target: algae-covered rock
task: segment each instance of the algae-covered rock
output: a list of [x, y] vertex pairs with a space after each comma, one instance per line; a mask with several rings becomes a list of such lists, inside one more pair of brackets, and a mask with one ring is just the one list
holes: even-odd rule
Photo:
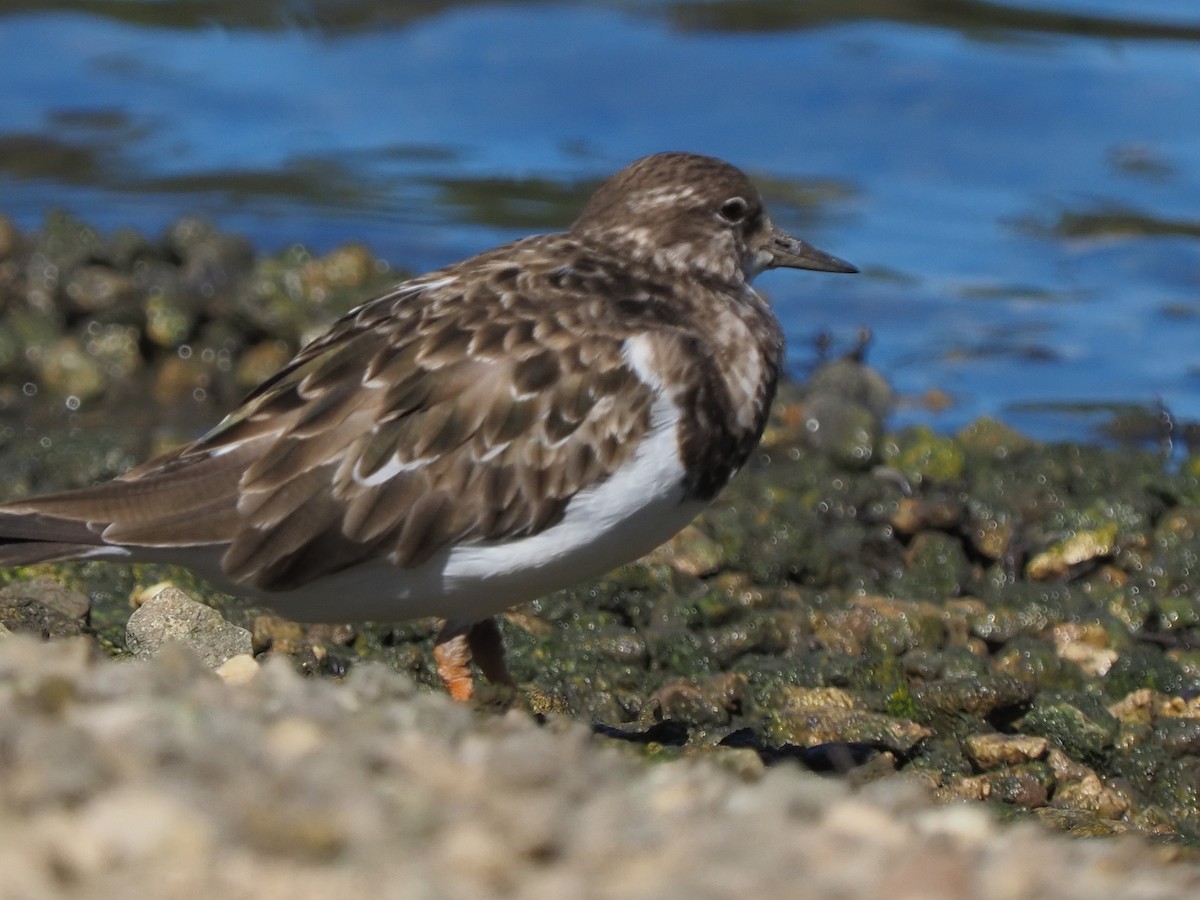
[[915, 426], [902, 431], [883, 445], [883, 459], [886, 464], [896, 469], [911, 483], [918, 484], [944, 482], [959, 478], [963, 474], [964, 454], [962, 447], [952, 438], [940, 436], [927, 427]]
[[1043, 808], [1047, 805], [1054, 782], [1049, 766], [1043, 763], [1025, 763], [978, 775], [961, 778], [952, 783], [951, 791], [966, 799], [995, 801], [1029, 809]]
[[1005, 424], [989, 417], [983, 417], [964, 427], [957, 435], [957, 439], [968, 459], [974, 464], [987, 463], [1011, 463], [1019, 457], [1026, 455], [1036, 447], [1036, 443]]
[[864, 407], [846, 403], [836, 398], [816, 397], [807, 403], [805, 409], [805, 427], [809, 446], [814, 450], [827, 455], [837, 463], [848, 468], [868, 469], [875, 461], [881, 428], [878, 418]]
[[100, 395], [104, 390], [106, 381], [105, 374], [100, 364], [87, 353], [75, 337], [65, 337], [48, 346], [37, 357], [37, 374], [42, 384], [52, 393], [60, 397], [74, 397], [78, 401], [88, 401]]
[[768, 739], [776, 743], [789, 743], [807, 747], [833, 742], [848, 742], [865, 744], [898, 752], [907, 752], [933, 732], [918, 723], [873, 712], [862, 707], [861, 703], [852, 694], [832, 688], [816, 689], [787, 688], [781, 693], [781, 705], [771, 714], [767, 728]]
[[101, 312], [126, 303], [133, 297], [136, 287], [131, 276], [103, 265], [87, 264], [76, 268], [62, 290], [74, 311], [86, 314]]
[[957, 597], [963, 593], [971, 576], [971, 567], [960, 539], [939, 531], [923, 531], [914, 536], [908, 547], [905, 559], [905, 568], [891, 584], [891, 589], [897, 596], [933, 600]]
[[1083, 673], [1077, 666], [1062, 657], [1053, 641], [1020, 635], [1013, 638], [992, 660], [992, 668], [994, 672], [1015, 677], [1035, 684], [1038, 688], [1063, 690], [1081, 688], [1085, 680]]
[[1075, 567], [1110, 555], [1114, 552], [1118, 530], [1118, 523], [1112, 522], [1100, 528], [1075, 532], [1069, 537], [1031, 559], [1027, 565], [1027, 573], [1030, 578], [1037, 580], [1059, 579], [1068, 577]]
[[687, 723], [700, 728], [718, 728], [729, 724], [735, 711], [739, 709], [746, 700], [746, 677], [730, 673], [725, 673], [698, 683], [682, 679], [668, 683], [655, 692], [651, 699], [657, 706], [663, 718]]
[[1104, 684], [1105, 690], [1110, 697], [1118, 699], [1138, 690], [1147, 688], [1167, 695], [1178, 695], [1186, 691], [1195, 692], [1198, 686], [1196, 679], [1188, 677], [1179, 665], [1163, 654], [1143, 645], [1134, 645], [1120, 655], [1107, 673]]
[[947, 678], [925, 684], [912, 686], [912, 697], [923, 721], [952, 714], [968, 714], [974, 717], [985, 717], [1002, 710], [1015, 710], [1029, 703], [1036, 694], [1029, 682], [1000, 674], [979, 678]]
[[1102, 760], [1115, 741], [1118, 730], [1118, 722], [1099, 704], [1063, 696], [1037, 697], [1030, 711], [1021, 719], [1021, 728], [1027, 733], [1044, 737], [1072, 758], [1085, 762]]

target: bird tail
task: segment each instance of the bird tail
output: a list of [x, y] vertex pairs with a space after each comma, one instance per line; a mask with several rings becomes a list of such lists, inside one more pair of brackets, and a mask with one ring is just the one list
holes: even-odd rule
[[86, 522], [58, 517], [35, 511], [23, 510], [17, 503], [0, 507], [0, 568], [4, 568], [111, 554], [113, 548], [104, 542], [99, 530], [93, 530]]

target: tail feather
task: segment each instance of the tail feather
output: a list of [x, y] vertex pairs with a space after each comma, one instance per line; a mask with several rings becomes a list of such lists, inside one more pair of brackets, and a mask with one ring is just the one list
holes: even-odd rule
[[213, 455], [198, 454], [184, 457], [172, 453], [116, 479], [90, 487], [39, 496], [0, 504], [0, 566], [38, 555], [31, 547], [13, 548], [40, 542], [60, 545], [58, 549], [46, 553], [59, 560], [70, 555], [97, 556], [101, 547], [117, 558], [126, 550], [165, 546], [189, 546], [224, 543], [237, 526], [238, 479], [245, 462], [241, 457], [254, 451], [238, 446], [229, 452]]
[[35, 541], [25, 541], [7, 542], [7, 539], [0, 538], [0, 568], [7, 568], [53, 562], [60, 562], [102, 555], [108, 557], [114, 556], [114, 548], [107, 545], [90, 545]]
[[113, 549], [105, 544], [98, 531], [81, 521], [54, 517], [34, 512], [13, 511], [0, 508], [0, 567], [7, 567], [66, 560], [94, 555], [102, 550], [110, 554]]

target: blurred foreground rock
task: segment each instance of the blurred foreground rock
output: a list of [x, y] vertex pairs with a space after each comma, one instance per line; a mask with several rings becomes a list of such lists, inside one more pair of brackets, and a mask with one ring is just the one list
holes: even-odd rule
[[0, 893], [10, 898], [222, 897], [267, 900], [300, 896], [692, 898], [702, 896], [961, 898], [1179, 898], [1200, 890], [1200, 868], [1136, 840], [1100, 844], [1048, 836], [1036, 826], [1002, 827], [978, 806], [935, 807], [918, 783], [894, 778], [854, 793], [845, 785], [783, 765], [747, 779], [703, 759], [647, 764], [560, 717], [540, 726], [524, 712], [481, 717], [379, 665], [358, 666], [344, 682], [304, 679], [278, 658], [244, 684], [228, 686], [179, 644], [149, 662], [114, 662], [97, 656], [85, 639], [47, 643], [11, 636], [0, 641]]

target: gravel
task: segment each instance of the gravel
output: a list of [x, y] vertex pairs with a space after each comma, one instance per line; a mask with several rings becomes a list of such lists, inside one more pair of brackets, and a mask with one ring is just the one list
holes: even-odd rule
[[1128, 837], [1093, 842], [1055, 835], [1032, 823], [1004, 827], [979, 805], [934, 805], [920, 780], [894, 775], [856, 789], [845, 780], [822, 778], [792, 766], [738, 765], [739, 752], [655, 762], [598, 737], [577, 721], [468, 710], [377, 664], [358, 665], [344, 681], [301, 677], [281, 658], [225, 682], [181, 644], [168, 643], [148, 662], [105, 659], [85, 637], [45, 642], [14, 634], [0, 640], [0, 888], [5, 898], [244, 897], [370, 896], [415, 898], [718, 897], [757, 895], [826, 898], [1179, 898], [1200, 891], [1200, 866], [1184, 851]]

